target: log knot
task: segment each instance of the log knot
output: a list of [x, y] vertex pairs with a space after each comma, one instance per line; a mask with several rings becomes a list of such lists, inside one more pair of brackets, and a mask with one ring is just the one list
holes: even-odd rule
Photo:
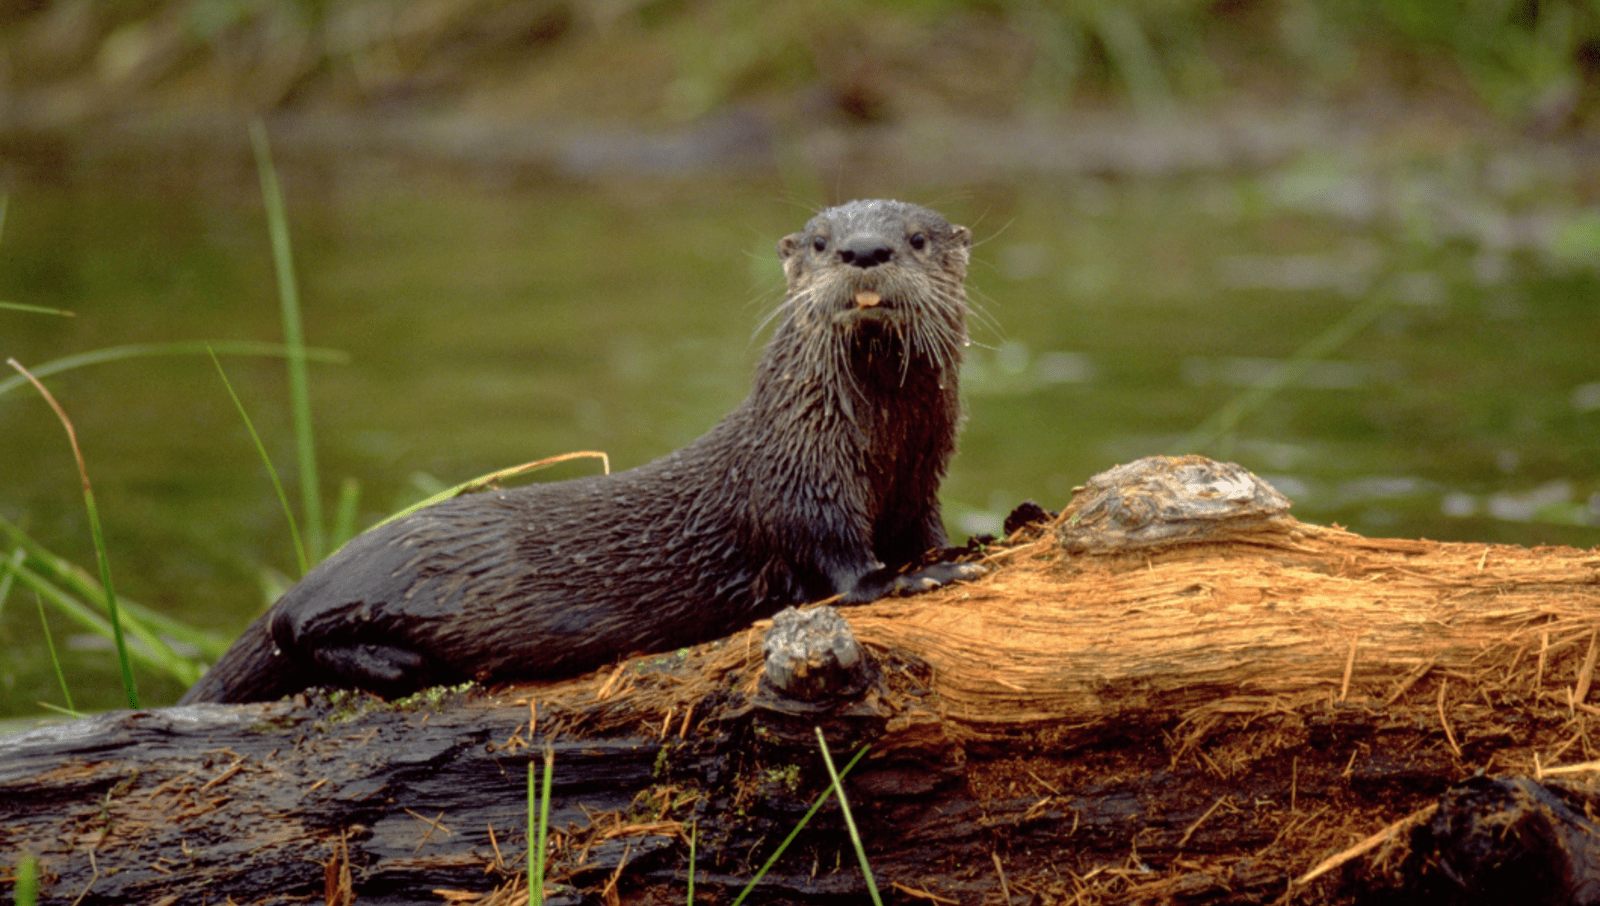
[[1063, 548], [1071, 553], [1120, 551], [1184, 543], [1217, 542], [1287, 523], [1290, 501], [1264, 481], [1235, 463], [1219, 463], [1196, 454], [1182, 457], [1151, 456], [1107, 470], [1091, 478], [1074, 496], [1057, 536]]
[[764, 678], [773, 691], [800, 701], [815, 702], [859, 694], [871, 681], [874, 675], [870, 662], [844, 617], [834, 607], [824, 606], [801, 611], [790, 607], [776, 614], [764, 640], [765, 665]]

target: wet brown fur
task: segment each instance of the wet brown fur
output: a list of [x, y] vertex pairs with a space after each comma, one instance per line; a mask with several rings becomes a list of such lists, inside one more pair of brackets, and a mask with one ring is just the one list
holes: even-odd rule
[[[843, 593], [847, 601], [867, 601], [905, 584], [896, 571], [946, 542], [937, 497], [959, 424], [958, 372], [966, 335], [964, 283], [971, 233], [923, 207], [892, 201], [858, 201], [824, 211], [779, 244], [788, 286], [778, 325], [758, 364], [750, 396], [705, 435], [674, 453], [620, 474], [468, 495], [432, 506], [359, 536], [316, 568], [260, 617], [181, 702], [268, 700], [313, 685], [359, 687], [390, 695], [471, 678], [485, 681], [574, 675], [632, 653], [667, 650], [719, 637], [792, 604]], [[958, 577], [929, 567], [928, 584]]]

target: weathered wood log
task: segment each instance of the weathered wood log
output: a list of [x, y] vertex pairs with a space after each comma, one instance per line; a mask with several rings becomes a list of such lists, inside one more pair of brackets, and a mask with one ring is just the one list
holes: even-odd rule
[[[1135, 488], [1107, 505], [1092, 485], [1052, 526], [1028, 528], [991, 554], [994, 574], [977, 583], [841, 611], [879, 672], [843, 700], [799, 701], [764, 681], [763, 626], [715, 644], [635, 661], [564, 683], [490, 690], [438, 690], [395, 704], [341, 692], [262, 705], [120, 711], [0, 741], [0, 853], [37, 857], [48, 902], [514, 902], [525, 893], [529, 767], [547, 744], [554, 753], [552, 892], [560, 902], [683, 896], [689, 827], [696, 827], [697, 896], [723, 902], [752, 876], [826, 785], [813, 727], [822, 726], [836, 759], [871, 744], [845, 784], [879, 886], [902, 901], [1269, 902], [1290, 894], [1319, 902], [1449, 886], [1427, 870], [1436, 836], [1421, 832], [1447, 788], [1477, 773], [1531, 777], [1582, 815], [1600, 775], [1591, 691], [1600, 627], [1600, 551], [1378, 539], [1296, 522], [1259, 490], [1216, 472], [1182, 480], [1242, 502], [1241, 508], [1154, 540], [1139, 520], [1172, 521], [1174, 510]], [[761, 902], [859, 902], [865, 886], [836, 806], [826, 806], [762, 882]], [[1330, 856], [1391, 825], [1357, 857], [1297, 884]]]

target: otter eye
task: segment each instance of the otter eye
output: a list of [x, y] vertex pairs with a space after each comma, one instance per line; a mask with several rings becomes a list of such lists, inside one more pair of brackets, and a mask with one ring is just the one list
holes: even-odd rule
[[926, 242], [926, 238], [925, 234], [918, 232], [910, 236], [908, 241], [912, 248], [919, 251], [925, 248]]
[[813, 249], [819, 253], [825, 251], [827, 247], [827, 241], [825, 237], [819, 235], [813, 238], [812, 243]]

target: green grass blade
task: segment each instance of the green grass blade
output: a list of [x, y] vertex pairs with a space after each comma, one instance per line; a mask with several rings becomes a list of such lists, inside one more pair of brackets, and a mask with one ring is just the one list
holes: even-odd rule
[[125, 692], [130, 707], [137, 710], [140, 706], [123, 632], [114, 589], [112, 584], [108, 557], [91, 486], [82, 454], [76, 439], [75, 430], [64, 410], [44, 386], [35, 379], [13, 358], [7, 361], [10, 365], [30, 380], [50, 405], [65, 429], [77, 464], [90, 528], [103, 588], [105, 605], [110, 620]]
[[1097, 11], [1090, 16], [1094, 32], [1128, 91], [1136, 110], [1146, 114], [1159, 112], [1171, 106], [1172, 92], [1163, 73], [1160, 58], [1152, 46], [1137, 15], [1124, 6], [1116, 4], [1104, 4], [1093, 7]]
[[[80, 598], [90, 601], [104, 600], [104, 591], [87, 572], [77, 565], [49, 551], [15, 525], [0, 516], [0, 532], [6, 535], [12, 543], [26, 551], [27, 556], [22, 564], [52, 582], [57, 583]], [[127, 598], [118, 599], [129, 629], [137, 634], [146, 628], [192, 646], [213, 658], [220, 656], [229, 646], [229, 641], [183, 623]], [[163, 652], [171, 650], [157, 638], [155, 643]], [[174, 652], [171, 657], [182, 660]]]
[[839, 776], [836, 771], [822, 730], [820, 726], [815, 729], [824, 761], [832, 781], [832, 787], [837, 797], [867, 885], [870, 896], [874, 906], [882, 906], [882, 902], [856, 826]]
[[37, 900], [37, 861], [32, 855], [22, 857], [16, 868], [14, 888], [14, 900], [15, 906], [36, 906]]
[[533, 759], [528, 759], [528, 838], [528, 903], [534, 903], [534, 890], [538, 890], [539, 900], [544, 900], [544, 857], [533, 852], [533, 840], [538, 839], [539, 808], [538, 799], [533, 793], [535, 787], [533, 781]]
[[[283, 344], [253, 341], [176, 341], [178, 342], [129, 344], [60, 357], [28, 370], [36, 377], [41, 378], [72, 369], [131, 358], [176, 355], [210, 355], [288, 357], [288, 349]], [[349, 362], [348, 354], [335, 350], [313, 348], [305, 350], [307, 360], [322, 363], [345, 364]], [[0, 381], [0, 395], [26, 384], [28, 380], [18, 375]]]
[[104, 602], [111, 626], [126, 699], [130, 708], [138, 710], [141, 706], [132, 670], [127, 646], [123, 631], [123, 623], [111, 577], [108, 554], [91, 486], [80, 457], [80, 472], [83, 482], [83, 495], [102, 586], [104, 590]]
[[[53, 608], [89, 631], [108, 639], [113, 636], [109, 622], [96, 607], [54, 584], [48, 579], [30, 569], [25, 564], [12, 569], [12, 573], [23, 587], [41, 596]], [[136, 652], [135, 657], [148, 657], [149, 655]]]
[[41, 625], [45, 638], [49, 655], [66, 703], [66, 710], [76, 716], [76, 711], [57, 654], [44, 609], [43, 598], [35, 592], [35, 598]]
[[264, 124], [256, 119], [250, 130], [266, 211], [279, 291], [280, 306], [288, 355], [288, 381], [295, 431], [308, 551], [313, 562], [320, 561], [325, 549], [323, 520], [310, 407], [304, 338], [286, 212]]
[[430, 505], [485, 487], [503, 478], [534, 472], [569, 460], [581, 458], [597, 458], [601, 460], [606, 474], [609, 474], [609, 458], [604, 452], [592, 451], [578, 451], [559, 455], [503, 469], [474, 478], [437, 492], [389, 516], [377, 524], [373, 528], [389, 523]]
[[19, 546], [8, 560], [0, 563], [0, 614], [4, 613], [4, 607], [13, 584], [13, 570], [24, 563], [27, 555], [26, 551]]
[[686, 900], [687, 906], [693, 906], [696, 864], [696, 850], [697, 822], [691, 822], [689, 845], [689, 864], [687, 886], [687, 896]]
[[544, 749], [543, 768], [536, 824], [535, 817], [534, 786], [534, 763], [531, 758], [528, 764], [528, 838], [531, 842], [528, 853], [529, 906], [542, 906], [544, 899], [545, 858], [547, 843], [548, 822], [553, 772], [554, 751], [547, 743]]
[[0, 301], [0, 309], [14, 310], [31, 313], [46, 314], [67, 317], [75, 317], [75, 313], [70, 311], [40, 306]]
[[235, 405], [267, 470], [270, 479], [284, 511], [295, 550], [301, 575], [305, 574], [309, 569], [305, 547], [302, 543], [292, 508], [282, 485], [278, 474], [242, 402], [235, 392], [219, 360], [213, 351], [211, 357], [224, 387]]
[[[22, 586], [42, 596], [46, 603], [87, 630], [108, 639], [116, 639], [112, 625], [99, 609], [56, 586], [24, 565], [15, 569], [13, 573]], [[199, 665], [176, 654], [154, 633], [126, 613], [122, 613], [124, 628], [141, 644], [128, 646], [129, 655], [146, 667], [158, 672], [169, 674], [179, 681], [191, 684], [198, 679], [201, 671]]]
[[1303, 375], [1312, 365], [1328, 356], [1373, 323], [1391, 303], [1390, 294], [1380, 291], [1349, 312], [1337, 322], [1305, 344], [1271, 374], [1236, 396], [1169, 448], [1171, 456], [1200, 452], [1213, 444], [1219, 444], [1214, 454], [1224, 457], [1231, 455], [1232, 437], [1241, 421]]
[[829, 797], [832, 791], [868, 751], [870, 745], [863, 745], [842, 770], [838, 772], [829, 788], [822, 791], [805, 814], [771, 855], [752, 879], [741, 891], [731, 906], [738, 906], [753, 892], [762, 878], [778, 860]]

